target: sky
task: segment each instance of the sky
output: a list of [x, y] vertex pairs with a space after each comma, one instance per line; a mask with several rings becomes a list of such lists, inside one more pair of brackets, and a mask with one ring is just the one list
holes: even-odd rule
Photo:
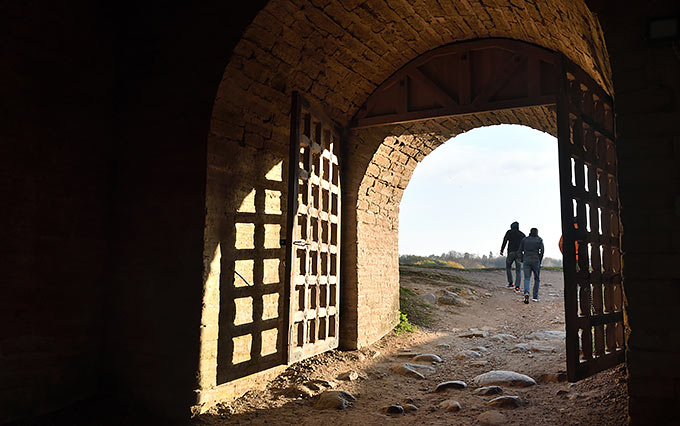
[[561, 233], [561, 227], [557, 141], [552, 135], [523, 126], [503, 124], [478, 128], [459, 135], [440, 146], [419, 163], [404, 193], [400, 206], [399, 253], [421, 255], [440, 254], [453, 250], [481, 255], [491, 252], [498, 257], [504, 235], [513, 221], [519, 222], [520, 230], [528, 235], [530, 228], [536, 227], [545, 244], [545, 257], [561, 258], [558, 243]]

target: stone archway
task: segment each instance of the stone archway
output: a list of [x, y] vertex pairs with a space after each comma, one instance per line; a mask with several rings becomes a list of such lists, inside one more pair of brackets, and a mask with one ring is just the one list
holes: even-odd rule
[[[610, 92], [611, 80], [606, 50], [598, 22], [582, 1], [510, 2], [489, 6], [480, 1], [462, 4], [447, 1], [413, 7], [409, 1], [385, 2], [379, 1], [345, 5], [335, 2], [293, 2], [273, 0], [256, 16], [233, 51], [214, 104], [208, 147], [207, 198], [204, 261], [204, 309], [202, 327], [199, 403], [206, 403], [243, 392], [255, 376], [250, 375], [283, 361], [283, 347], [266, 355], [272, 362], [258, 363], [260, 345], [243, 345], [244, 354], [236, 354], [231, 344], [221, 351], [219, 342], [269, 330], [277, 330], [278, 336], [286, 335], [282, 319], [272, 313], [265, 330], [260, 325], [262, 312], [280, 312], [284, 285], [281, 263], [285, 256], [279, 240], [285, 233], [285, 215], [266, 213], [237, 228], [239, 209], [252, 197], [285, 212], [286, 189], [270, 188], [269, 172], [280, 166], [280, 179], [287, 182], [290, 98], [296, 89], [318, 104], [325, 105], [327, 114], [344, 128], [379, 85], [409, 61], [437, 47], [455, 42], [490, 37], [504, 37], [532, 43], [564, 54]], [[508, 112], [472, 115], [454, 123], [431, 121], [428, 126], [407, 125], [381, 135], [359, 135], [355, 140], [371, 140], [381, 147], [375, 158], [377, 167], [386, 152], [394, 152], [396, 141], [405, 172], [442, 141], [442, 137], [485, 124], [505, 122], [526, 124], [544, 130], [555, 122], [552, 113], [543, 106]], [[380, 337], [393, 322], [394, 303], [392, 299], [376, 302], [385, 307], [375, 333], [358, 324], [358, 315], [346, 314], [341, 318], [341, 341], [346, 348], [365, 344]], [[256, 282], [234, 293], [239, 276], [226, 271], [236, 271], [238, 262], [269, 282]], [[345, 185], [360, 187], [365, 173], [351, 172]], [[356, 152], [367, 173], [374, 153]], [[392, 176], [392, 184], [405, 187], [408, 175]], [[218, 370], [239, 370], [226, 381], [220, 380]], [[234, 358], [252, 363], [244, 370]], [[265, 156], [264, 166], [259, 170], [257, 158]], [[236, 298], [252, 300], [237, 307]], [[279, 303], [267, 309], [265, 299]], [[236, 246], [235, 241], [246, 241], [248, 246]], [[362, 214], [355, 208], [348, 218]], [[356, 245], [347, 249], [350, 253], [359, 249]], [[240, 324], [235, 328], [233, 322], [238, 316]], [[370, 173], [381, 173], [370, 167]]]
[[[418, 162], [447, 139], [472, 128], [492, 124], [523, 124], [559, 137], [562, 229], [565, 240], [565, 301], [567, 332], [567, 368], [570, 380], [577, 380], [624, 361], [624, 342], [621, 241], [612, 101], [601, 88], [572, 63], [556, 54], [517, 42], [495, 39], [484, 39], [435, 49], [414, 60], [381, 85], [356, 116], [344, 170], [351, 180], [344, 188], [350, 206], [344, 210], [345, 217], [354, 214], [350, 223], [344, 222], [344, 316], [350, 318], [345, 340], [351, 348], [369, 344], [382, 336], [398, 322], [399, 279], [398, 272], [398, 210], [403, 192]], [[572, 219], [578, 220], [580, 232], [572, 232]], [[572, 250], [577, 239], [581, 247], [578, 258]]]

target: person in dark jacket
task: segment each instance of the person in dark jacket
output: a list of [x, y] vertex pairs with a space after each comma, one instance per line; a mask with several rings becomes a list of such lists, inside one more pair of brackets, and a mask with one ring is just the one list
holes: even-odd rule
[[[515, 287], [515, 291], [519, 294], [519, 290], [521, 281], [521, 266], [518, 252], [520, 243], [527, 236], [519, 230], [519, 224], [515, 221], [510, 225], [510, 229], [506, 233], [503, 240], [500, 255], [502, 256], [507, 242], [508, 246], [508, 254], [506, 258], [506, 271], [508, 283], [507, 287], [510, 288]], [[516, 279], [513, 284], [512, 273], [512, 264], [515, 263]]]
[[529, 236], [522, 240], [519, 247], [520, 259], [523, 263], [524, 267], [524, 303], [529, 304], [529, 294], [531, 273], [533, 272], [534, 278], [533, 294], [532, 301], [539, 302], [538, 294], [540, 282], [540, 268], [544, 253], [544, 247], [543, 240], [539, 237], [537, 228], [531, 228]]

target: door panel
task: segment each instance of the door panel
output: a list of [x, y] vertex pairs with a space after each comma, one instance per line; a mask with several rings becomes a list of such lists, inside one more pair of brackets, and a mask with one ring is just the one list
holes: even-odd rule
[[341, 139], [338, 127], [299, 93], [294, 92], [291, 118], [291, 144], [289, 178], [287, 275], [289, 280], [287, 287], [290, 305], [288, 315], [288, 363], [294, 362], [337, 347], [339, 342], [340, 250], [340, 225], [341, 197], [339, 156]]
[[617, 183], [617, 171], [613, 101], [593, 80], [574, 64], [562, 57], [562, 82], [558, 96], [558, 127], [561, 201], [564, 260], [567, 369], [569, 381], [576, 381], [624, 361], [623, 295], [621, 265], [621, 229]]

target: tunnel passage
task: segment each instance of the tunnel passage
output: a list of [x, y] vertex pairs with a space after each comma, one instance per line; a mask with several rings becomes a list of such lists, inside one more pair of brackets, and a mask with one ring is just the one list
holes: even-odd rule
[[[292, 2], [275, 0], [268, 3], [244, 32], [227, 66], [215, 100], [208, 143], [204, 269], [204, 291], [199, 392], [198, 404], [206, 404], [242, 393], [274, 366], [286, 363], [284, 336], [288, 335], [283, 317], [285, 280], [284, 271], [285, 247], [280, 244], [287, 231], [286, 226], [289, 138], [291, 94], [297, 90], [323, 109], [340, 127], [346, 128], [378, 86], [410, 61], [438, 47], [452, 43], [489, 37], [503, 37], [532, 43], [563, 53], [608, 91], [612, 87], [609, 66], [599, 24], [582, 1], [518, 2], [489, 6], [481, 2], [469, 2], [469, 8], [447, 1], [414, 8], [408, 1], [343, 4], [336, 2]], [[379, 203], [384, 213], [397, 208], [401, 189], [395, 191], [383, 181], [382, 173], [393, 173], [385, 163], [385, 155], [401, 157], [405, 174], [386, 176], [395, 185], [405, 186], [417, 157], [425, 155], [450, 136], [483, 124], [520, 123], [543, 130], [555, 127], [551, 112], [526, 109], [460, 117], [457, 124], [441, 127], [437, 119], [424, 128], [417, 124], [401, 125], [391, 133], [359, 131], [347, 141], [344, 161], [343, 221], [356, 221], [357, 232], [369, 234], [371, 209], [357, 210], [358, 203], [368, 203], [367, 199], [360, 200], [360, 186], [368, 192], [379, 190], [385, 202]], [[343, 232], [343, 265], [341, 269], [340, 340], [342, 347], [358, 347], [374, 341], [390, 328], [396, 315], [396, 296], [386, 293], [376, 298], [376, 280], [394, 281], [395, 273], [383, 274], [382, 264], [361, 274], [353, 267], [367, 242], [353, 243], [353, 236]], [[278, 205], [280, 212], [255, 216], [254, 222], [240, 222], [241, 206], [255, 189], [255, 199]], [[265, 330], [276, 330], [276, 345], [266, 356], [257, 342]], [[385, 244], [384, 259], [396, 259], [396, 238], [389, 236], [373, 245]], [[253, 284], [237, 290], [242, 280], [234, 271], [244, 265], [253, 272]], [[377, 151], [351, 151], [357, 140], [368, 141]], [[265, 177], [278, 165], [281, 181], [275, 185]], [[397, 227], [394, 220], [370, 223], [370, 227]], [[250, 242], [249, 248], [234, 246], [240, 237]], [[277, 312], [276, 317], [263, 318], [264, 312]], [[389, 146], [397, 141], [402, 152]]]

